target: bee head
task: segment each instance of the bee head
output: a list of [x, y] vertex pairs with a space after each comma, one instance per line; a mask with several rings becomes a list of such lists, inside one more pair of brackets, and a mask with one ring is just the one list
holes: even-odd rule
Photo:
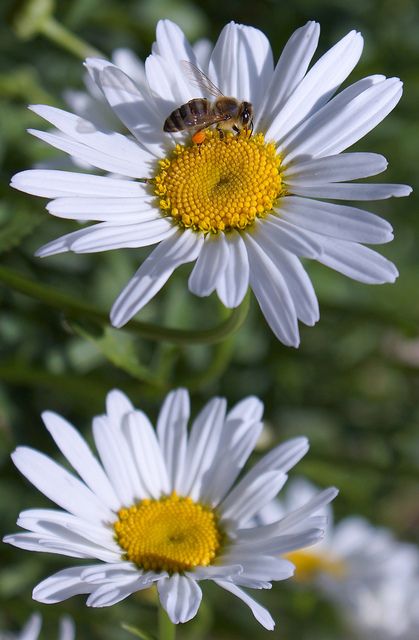
[[240, 120], [244, 128], [252, 128], [253, 114], [253, 107], [251, 103], [249, 102], [244, 101], [241, 106]]

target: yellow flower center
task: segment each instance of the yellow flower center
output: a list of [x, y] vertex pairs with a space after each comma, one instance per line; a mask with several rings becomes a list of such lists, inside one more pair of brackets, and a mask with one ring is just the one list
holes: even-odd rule
[[296, 567], [295, 578], [302, 582], [310, 581], [320, 574], [328, 574], [338, 579], [344, 577], [346, 570], [344, 562], [325, 553], [315, 553], [308, 550], [299, 550], [285, 555], [285, 558], [292, 562]]
[[247, 130], [238, 135], [227, 133], [222, 140], [217, 131], [208, 131], [203, 144], [194, 146], [177, 145], [171, 157], [160, 161], [158, 173], [154, 179], [155, 193], [159, 198], [160, 207], [165, 215], [170, 216], [179, 226], [206, 233], [244, 229], [253, 223], [256, 217], [262, 217], [272, 210], [274, 203], [281, 193], [280, 158], [273, 143], [266, 143], [263, 134], [251, 135]]
[[118, 519], [114, 524], [116, 540], [125, 553], [124, 557], [143, 569], [156, 571], [163, 570], [173, 573], [192, 569], [197, 566], [206, 566], [212, 563], [220, 548], [223, 536], [218, 524], [217, 515], [209, 508], [186, 497], [181, 497], [174, 493], [158, 500], [146, 499], [128, 508], [121, 509], [118, 513]]

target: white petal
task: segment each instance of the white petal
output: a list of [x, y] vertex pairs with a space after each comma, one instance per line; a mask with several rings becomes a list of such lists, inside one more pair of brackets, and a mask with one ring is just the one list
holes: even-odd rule
[[201, 490], [211, 469], [223, 429], [226, 409], [226, 400], [223, 398], [212, 398], [204, 407], [193, 422], [186, 453], [184, 469], [182, 480], [180, 484], [180, 490], [183, 495], [188, 495], [195, 500], [199, 498]]
[[51, 198], [70, 196], [93, 196], [106, 198], [110, 197], [119, 198], [140, 198], [148, 196], [147, 186], [135, 181], [111, 178], [106, 176], [99, 176], [73, 172], [50, 170], [27, 170], [14, 175], [10, 185], [17, 189], [34, 195]]
[[129, 158], [130, 162], [135, 163], [139, 168], [143, 167], [142, 171], [142, 175], [152, 167], [151, 163], [153, 160], [153, 156], [143, 149], [142, 149], [133, 141], [121, 134], [113, 132], [104, 132], [97, 129], [93, 123], [78, 116], [57, 108], [44, 105], [31, 105], [30, 109], [43, 118], [52, 124], [59, 130], [75, 141], [81, 143], [106, 155], [123, 160]]
[[310, 516], [314, 514], [331, 502], [338, 494], [338, 490], [332, 487], [330, 488], [318, 493], [302, 506], [284, 517], [278, 522], [278, 532], [288, 532], [293, 531]]
[[121, 248], [135, 248], [152, 245], [165, 239], [173, 233], [173, 227], [170, 221], [160, 217], [156, 219], [133, 224], [119, 225], [111, 223], [101, 223], [85, 230], [85, 233], [71, 243], [70, 249], [76, 253], [85, 253], [96, 252]]
[[80, 574], [87, 567], [74, 567], [63, 570], [56, 573], [50, 577], [44, 580], [35, 587], [32, 595], [34, 600], [47, 604], [57, 603], [67, 599], [75, 595], [90, 593], [91, 586], [83, 582], [80, 578]]
[[135, 458], [138, 472], [141, 478], [142, 482], [150, 496], [156, 499], [160, 498], [162, 494], [168, 494], [170, 485], [166, 467], [160, 447], [154, 430], [146, 415], [142, 412], [138, 411], [134, 411], [128, 415], [127, 423], [124, 426], [124, 431]]
[[257, 112], [255, 118], [255, 128], [266, 130], [287, 99], [304, 77], [317, 46], [320, 32], [319, 24], [310, 20], [306, 25], [296, 30], [285, 45], [274, 71], [270, 86], [260, 107], [260, 119]]
[[91, 220], [105, 221], [117, 225], [121, 225], [129, 223], [140, 223], [161, 219], [161, 216], [155, 208], [150, 200], [143, 197], [139, 198], [117, 198], [107, 197], [102, 198], [65, 197], [54, 200], [47, 205], [48, 212], [54, 216], [82, 221]]
[[208, 73], [208, 68], [210, 57], [212, 53], [213, 46], [211, 41], [206, 38], [201, 38], [193, 44], [193, 51], [196, 59], [196, 63], [199, 68], [206, 73]]
[[124, 393], [117, 389], [114, 389], [108, 393], [106, 397], [106, 412], [109, 419], [109, 425], [119, 431], [121, 430], [125, 416], [135, 409], [128, 397]]
[[410, 186], [399, 184], [383, 184], [361, 183], [355, 183], [351, 184], [330, 184], [310, 186], [298, 185], [294, 184], [290, 189], [290, 192], [297, 195], [315, 198], [320, 198], [346, 200], [361, 200], [365, 201], [387, 199], [391, 197], [404, 197], [409, 195], [412, 190]]
[[299, 162], [289, 165], [282, 175], [288, 187], [289, 186], [309, 186], [322, 185], [329, 183], [359, 179], [375, 175], [384, 171], [387, 167], [387, 160], [381, 155], [373, 153], [365, 153], [345, 153]]
[[275, 470], [263, 472], [258, 478], [252, 477], [248, 474], [239, 482], [218, 507], [222, 520], [226, 521], [230, 520], [234, 522], [239, 526], [241, 522], [246, 522], [266, 504], [276, 496], [284, 484], [287, 478], [284, 474]]
[[316, 295], [312, 284], [299, 259], [291, 253], [275, 245], [274, 238], [268, 235], [259, 243], [263, 248], [282, 274], [288, 286], [298, 318], [308, 326], [313, 326], [319, 319], [319, 307]]
[[13, 462], [23, 475], [40, 491], [51, 500], [69, 512], [91, 522], [108, 521], [112, 518], [112, 513], [85, 484], [52, 460], [48, 456], [27, 447], [18, 447], [12, 455]]
[[222, 566], [218, 565], [211, 565], [203, 567], [201, 566], [194, 568], [192, 572], [188, 572], [185, 574], [195, 580], [235, 579], [243, 572], [243, 568], [240, 564], [230, 565], [223, 565]]
[[184, 466], [187, 443], [187, 428], [190, 412], [190, 404], [188, 391], [185, 389], [179, 389], [168, 394], [164, 401], [159, 414], [157, 424], [157, 433], [161, 449], [165, 462], [169, 479], [170, 487], [170, 491], [178, 491]]
[[268, 611], [241, 589], [231, 582], [216, 580], [215, 582], [221, 587], [239, 598], [247, 605], [248, 605], [257, 621], [265, 628], [268, 630], [273, 630], [275, 626], [274, 620]]
[[109, 419], [105, 416], [98, 416], [93, 419], [93, 434], [96, 447], [103, 465], [115, 491], [120, 501], [120, 507], [125, 506], [130, 506], [137, 500], [144, 497], [148, 497], [146, 492], [138, 477], [137, 473], [129, 446], [121, 432], [115, 429], [110, 423]]
[[33, 614], [25, 625], [20, 634], [17, 640], [37, 640], [42, 626], [42, 618], [40, 614]]
[[118, 499], [110, 482], [97, 460], [93, 455], [90, 449], [85, 441], [74, 427], [60, 416], [52, 412], [43, 412], [42, 417], [44, 423], [60, 450], [86, 484], [109, 509], [117, 510], [120, 506]]
[[257, 299], [263, 314], [273, 332], [280, 341], [289, 346], [297, 347], [299, 343], [299, 336], [296, 311], [287, 285], [282, 275], [272, 261], [249, 233], [244, 238], [248, 252], [250, 268], [250, 285]]
[[[281, 199], [278, 211], [279, 217], [299, 227], [326, 237], [322, 239], [316, 234], [314, 238], [324, 252], [325, 241], [329, 243], [328, 237], [343, 239], [353, 242], [380, 243], [387, 242], [392, 239], [392, 227], [388, 222], [376, 215], [366, 211], [344, 205], [319, 201], [297, 196], [289, 196]], [[321, 256], [316, 257], [320, 260]]]
[[215, 77], [215, 82], [220, 88], [224, 95], [233, 96], [241, 100], [250, 101], [253, 105], [256, 114], [259, 110], [261, 102], [268, 88], [273, 71], [273, 59], [270, 45], [265, 35], [257, 29], [231, 22], [225, 26], [221, 32], [213, 51], [209, 65], [210, 77]]
[[247, 472], [247, 477], [255, 480], [258, 476], [266, 471], [274, 469], [286, 474], [292, 467], [296, 465], [307, 452], [309, 448], [308, 440], [304, 437], [296, 437], [277, 446], [264, 456]]
[[397, 78], [382, 80], [380, 76], [363, 79], [343, 91], [296, 129], [282, 142], [282, 147], [286, 150], [283, 161], [285, 167], [293, 159], [300, 156], [322, 157], [337, 154], [349, 147], [369, 132], [387, 116], [400, 100], [402, 93], [402, 82]]
[[142, 60], [130, 49], [122, 47], [114, 50], [112, 53], [112, 62], [118, 67], [139, 85], [143, 85], [145, 82], [145, 73], [144, 64]]
[[72, 619], [68, 616], [64, 616], [60, 619], [59, 626], [59, 640], [75, 640], [76, 635], [75, 634], [75, 625]]
[[262, 430], [263, 425], [260, 421], [263, 411], [263, 404], [256, 398], [249, 397], [237, 404], [227, 415], [221, 436], [218, 454], [214, 460], [210, 477], [207, 477], [201, 491], [200, 499], [204, 502], [216, 506], [228, 492], [233, 484], [254, 448]]
[[283, 139], [289, 131], [313, 113], [317, 112], [331, 97], [357, 64], [363, 49], [363, 39], [360, 33], [351, 31], [320, 58], [300, 83], [276, 117], [266, 133], [266, 137], [275, 139], [279, 141]]
[[239, 576], [238, 583], [243, 578], [266, 582], [283, 580], [291, 577], [294, 573], [294, 565], [290, 562], [282, 558], [269, 556], [257, 555], [257, 558], [250, 555], [239, 551], [231, 556], [237, 560], [242, 556], [243, 573]]
[[137, 591], [149, 588], [150, 584], [148, 581], [144, 582], [140, 577], [134, 582], [125, 585], [117, 584], [106, 584], [95, 589], [91, 594], [86, 601], [86, 605], [92, 607], [103, 607], [112, 605], [120, 602]]
[[202, 592], [195, 580], [175, 573], [172, 577], [161, 580], [157, 584], [161, 605], [163, 606], [172, 622], [175, 624], [187, 622], [195, 616], [201, 603], [202, 596]]
[[[60, 134], [57, 134], [31, 129], [27, 131], [32, 135], [54, 147], [69, 154], [78, 160], [93, 166], [99, 169], [131, 178], [146, 178], [150, 175], [151, 167], [149, 164], [148, 156], [144, 155], [142, 161], [137, 164], [137, 158], [128, 152], [125, 157], [121, 158], [98, 150], [80, 142], [75, 141]], [[143, 153], [137, 145], [138, 151]], [[136, 145], [133, 141], [131, 144]], [[139, 156], [136, 152], [135, 156]]]
[[393, 283], [398, 276], [398, 272], [394, 264], [376, 252], [368, 248], [353, 242], [346, 242], [342, 240], [324, 238], [323, 243], [324, 249], [323, 254], [319, 261], [329, 267], [355, 280], [369, 284], [374, 284]]
[[162, 143], [163, 137], [163, 123], [160, 115], [156, 110], [149, 96], [143, 94], [125, 73], [113, 65], [107, 65], [100, 73], [100, 85], [109, 104], [120, 119], [136, 138], [141, 147], [158, 158], [164, 150]]
[[[320, 245], [312, 234], [287, 222], [282, 218], [270, 214], [267, 218], [257, 221], [254, 227], [253, 234], [261, 246], [268, 244], [273, 247], [277, 246], [291, 252], [297, 256], [315, 259], [320, 255], [322, 250]], [[280, 207], [282, 204], [282, 197], [279, 202]]]
[[231, 233], [224, 237], [228, 253], [227, 261], [223, 270], [220, 274], [217, 284], [216, 289], [218, 296], [223, 304], [229, 308], [234, 308], [240, 305], [249, 287], [249, 263], [246, 248], [242, 239], [239, 233]]
[[111, 322], [116, 327], [121, 327], [141, 309], [160, 290], [178, 266], [196, 259], [199, 254], [203, 241], [202, 236], [187, 230], [175, 234], [168, 238], [157, 247], [144, 262], [140, 268], [116, 300], [111, 311]]
[[229, 254], [228, 248], [223, 234], [214, 235], [209, 233], [206, 237], [200, 253], [189, 278], [188, 283], [189, 290], [196, 295], [201, 297], [205, 297], [211, 294], [216, 288], [221, 275], [225, 270]]

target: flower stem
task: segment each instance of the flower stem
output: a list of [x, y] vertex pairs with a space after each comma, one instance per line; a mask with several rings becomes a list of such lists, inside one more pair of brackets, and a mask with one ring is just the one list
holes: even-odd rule
[[[212, 328], [200, 330], [180, 329], [159, 326], [149, 323], [134, 321], [129, 322], [123, 329], [147, 339], [160, 342], [168, 342], [180, 345], [203, 344], [212, 344], [220, 342], [238, 330], [243, 323], [247, 315], [249, 306], [249, 296], [247, 295], [240, 306], [233, 310], [228, 317], [219, 324]], [[100, 311], [88, 303], [76, 299], [50, 286], [36, 282], [3, 266], [0, 266], [0, 280], [14, 290], [29, 296], [43, 303], [59, 310], [70, 318], [88, 320], [102, 328], [109, 325], [108, 314]]]
[[94, 56], [104, 57], [102, 53], [72, 33], [65, 27], [61, 24], [53, 17], [49, 15], [39, 26], [39, 32], [56, 44], [83, 60], [87, 57]]
[[172, 623], [167, 614], [161, 605], [159, 605], [158, 612], [158, 636], [159, 640], [175, 640], [176, 634], [176, 625]]

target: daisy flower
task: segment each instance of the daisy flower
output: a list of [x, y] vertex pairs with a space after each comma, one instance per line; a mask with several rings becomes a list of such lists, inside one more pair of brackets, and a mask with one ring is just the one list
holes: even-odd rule
[[271, 582], [292, 576], [294, 566], [280, 555], [316, 542], [322, 535], [326, 519], [311, 515], [335, 497], [337, 490], [330, 488], [318, 494], [300, 508], [289, 513], [269, 526], [242, 526], [265, 504], [272, 500], [286, 481], [288, 471], [308, 450], [306, 437], [296, 438], [274, 448], [237, 482], [238, 476], [252, 451], [261, 431], [262, 404], [256, 397], [250, 397], [240, 402], [227, 413], [225, 399], [212, 399], [196, 417], [188, 436], [189, 398], [187, 391], [181, 389], [168, 394], [159, 413], [156, 432], [145, 414], [135, 409], [122, 392], [112, 391], [107, 398], [107, 414], [93, 419], [93, 435], [100, 463], [73, 426], [51, 411], [43, 414], [44, 423], [64, 456], [76, 472], [72, 474], [43, 454], [30, 448], [20, 447], [12, 455], [15, 464], [22, 474], [63, 510], [37, 509], [21, 512], [17, 523], [28, 532], [6, 536], [5, 541], [20, 548], [95, 560], [92, 564], [66, 568], [35, 586], [33, 598], [44, 603], [56, 603], [77, 594], [89, 594], [87, 605], [96, 607], [109, 606], [140, 590], [156, 585], [161, 603], [174, 623], [186, 622], [195, 616], [202, 598], [200, 580], [211, 580], [249, 606], [257, 620], [268, 629], [273, 629], [275, 623], [268, 612], [242, 588], [262, 589], [271, 587]]
[[[417, 640], [419, 629], [419, 549], [414, 545], [398, 541], [388, 529], [374, 526], [362, 517], [350, 516], [333, 525], [332, 509], [329, 505], [316, 514], [327, 518], [327, 527], [324, 538], [313, 547], [289, 553], [286, 557], [296, 565], [295, 578], [302, 582], [314, 582], [329, 599], [338, 605], [349, 627], [357, 632], [357, 637], [367, 640]], [[267, 525], [281, 517], [284, 513], [298, 508], [317, 494], [317, 489], [306, 480], [298, 479], [290, 483], [283, 499], [272, 501], [259, 512], [253, 523]]]
[[[73, 232], [43, 246], [36, 255], [47, 256], [67, 251], [83, 253], [158, 245], [149, 255], [115, 301], [110, 315], [113, 326], [121, 327], [153, 298], [179, 265], [195, 262], [188, 283], [190, 292], [206, 297], [215, 291], [226, 308], [238, 307], [250, 286], [273, 333], [286, 345], [299, 346], [298, 320], [313, 326], [319, 317], [318, 302], [310, 280], [299, 258], [312, 258], [356, 280], [371, 284], [393, 282], [397, 276], [396, 266], [363, 244], [385, 243], [393, 239], [391, 226], [373, 213], [329, 200], [372, 200], [409, 195], [410, 186], [351, 182], [383, 172], [388, 164], [383, 156], [371, 153], [342, 153], [377, 125], [397, 104], [402, 94], [401, 80], [373, 74], [336, 93], [360, 58], [364, 41], [359, 33], [351, 31], [309, 68], [319, 37], [319, 24], [310, 21], [291, 36], [275, 68], [269, 40], [259, 30], [231, 22], [223, 29], [207, 61], [199, 60], [180, 28], [166, 19], [157, 24], [157, 39], [145, 64], [144, 77], [133, 80], [117, 66], [100, 58], [85, 61], [91, 80], [132, 135], [123, 135], [82, 117], [48, 106], [31, 106], [32, 110], [53, 125], [59, 132], [30, 131], [38, 138], [96, 168], [126, 178], [44, 170], [22, 172], [13, 177], [12, 186], [28, 193], [53, 199], [46, 207], [53, 216], [99, 223]], [[172, 111], [196, 97], [209, 97], [185, 69], [185, 62], [200, 67], [223, 94], [253, 105], [253, 135], [245, 128], [238, 134], [209, 131], [201, 145], [193, 144], [191, 132], [166, 133], [162, 126]]]
[[[42, 619], [41, 615], [36, 613], [31, 616], [21, 632], [17, 634], [11, 633], [4, 633], [0, 632], [0, 640], [38, 640], [42, 625]], [[67, 616], [61, 618], [59, 625], [59, 629], [58, 640], [75, 640], [75, 633], [74, 624], [71, 618]]]

